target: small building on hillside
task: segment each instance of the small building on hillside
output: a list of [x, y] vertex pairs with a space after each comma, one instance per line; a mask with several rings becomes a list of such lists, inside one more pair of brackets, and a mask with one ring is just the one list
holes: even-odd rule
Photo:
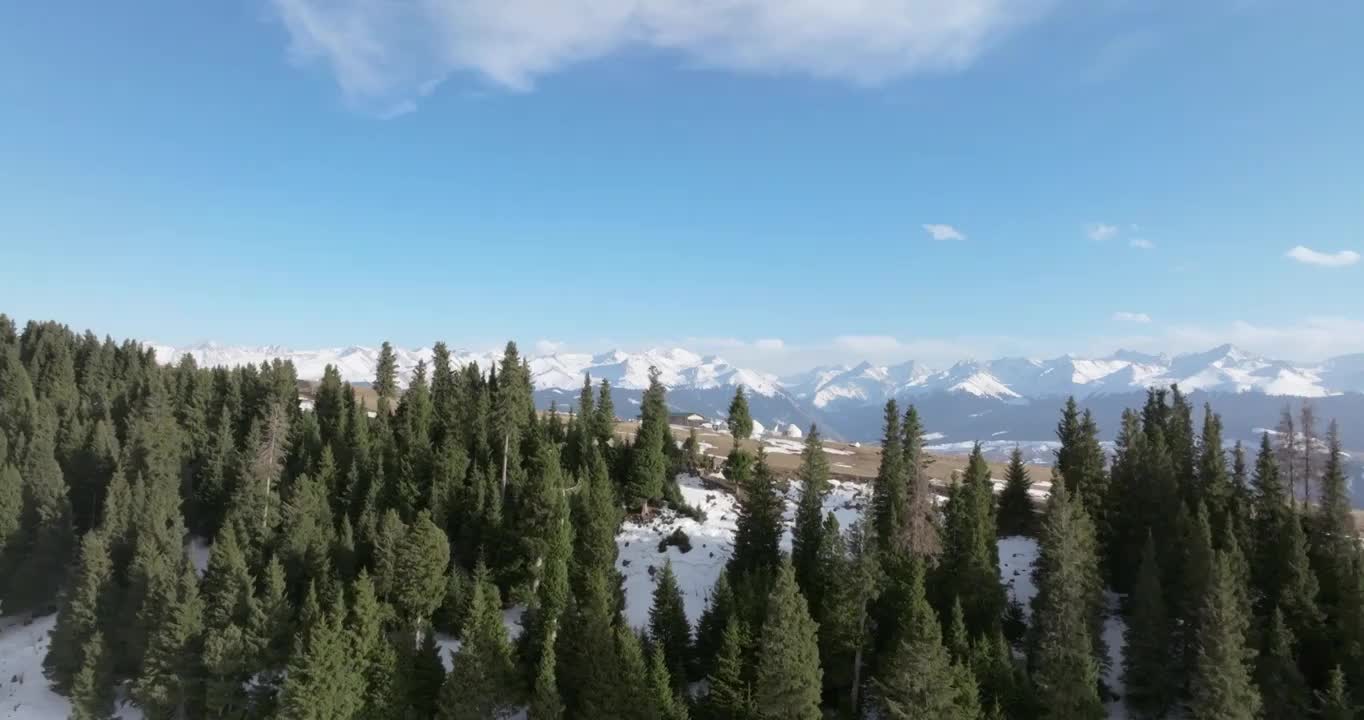
[[674, 413], [669, 415], [668, 419], [669, 425], [677, 425], [687, 427], [703, 427], [706, 423], [706, 418], [698, 413]]

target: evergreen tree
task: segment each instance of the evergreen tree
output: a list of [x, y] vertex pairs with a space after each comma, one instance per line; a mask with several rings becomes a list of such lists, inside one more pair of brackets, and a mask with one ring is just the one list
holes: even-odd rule
[[[60, 692], [72, 692], [72, 684], [78, 672], [89, 666], [93, 672], [108, 661], [104, 656], [93, 661], [87, 657], [92, 651], [93, 637], [100, 633], [101, 625], [109, 620], [109, 605], [113, 570], [107, 542], [101, 533], [92, 531], [83, 538], [77, 572], [52, 632], [52, 642], [43, 664], [46, 673]], [[105, 652], [101, 634], [99, 652], [102, 656]]]
[[396, 649], [397, 669], [395, 673], [395, 716], [406, 718], [431, 718], [438, 717], [447, 679], [444, 667], [440, 657], [440, 650], [433, 633], [424, 631], [420, 645], [415, 648], [406, 643]]
[[694, 653], [700, 673], [704, 677], [713, 669], [722, 643], [724, 633], [731, 619], [737, 616], [736, 600], [727, 570], [722, 568], [717, 579], [710, 589], [707, 605], [698, 622], [695, 637]]
[[810, 616], [795, 580], [794, 570], [789, 562], [782, 562], [769, 598], [766, 619], [761, 631], [753, 689], [754, 700], [763, 717], [815, 719], [821, 718], [820, 693], [822, 686], [822, 671], [819, 664], [817, 626]]
[[970, 456], [963, 481], [952, 486], [945, 507], [943, 551], [937, 577], [944, 607], [953, 596], [960, 600], [965, 612], [967, 629], [973, 634], [992, 634], [999, 629], [1006, 603], [1006, 594], [1000, 582], [993, 499], [993, 489], [989, 476], [989, 469], [978, 443]]
[[556, 661], [553, 644], [547, 646], [541, 655], [533, 687], [529, 712], [529, 720], [561, 720], [564, 716], [564, 707], [560, 696], [555, 674]]
[[1232, 495], [1233, 489], [1222, 444], [1222, 424], [1220, 416], [1212, 412], [1211, 404], [1205, 404], [1203, 429], [1199, 445], [1198, 476], [1199, 497], [1209, 512], [1213, 531], [1218, 537], [1231, 520], [1228, 516], [1233, 506]]
[[1205, 599], [1198, 643], [1199, 649], [1191, 680], [1190, 715], [1197, 720], [1251, 720], [1258, 717], [1261, 706], [1260, 696], [1252, 680], [1248, 664], [1252, 654], [1246, 648], [1245, 635], [1249, 620], [1241, 613], [1236, 596], [1233, 573], [1224, 555], [1219, 552]]
[[1103, 718], [1104, 710], [1098, 694], [1099, 667], [1094, 650], [1093, 636], [1100, 589], [1092, 527], [1082, 505], [1071, 500], [1065, 483], [1054, 483], [1043, 522], [1039, 556], [1034, 574], [1037, 593], [1033, 600], [1033, 647], [1030, 660], [1036, 684], [1039, 704], [1046, 718], [1070, 719]]
[[631, 469], [626, 494], [632, 505], [638, 505], [642, 514], [647, 515], [650, 502], [662, 497], [667, 471], [667, 463], [664, 447], [672, 442], [667, 423], [667, 411], [664, 398], [665, 390], [660, 380], [660, 373], [657, 368], [650, 368], [650, 383], [641, 402], [640, 423], [633, 448]]
[[727, 426], [734, 441], [736, 448], [740, 446], [741, 442], [750, 438], [754, 429], [754, 425], [743, 386], [741, 385], [736, 387], [735, 393], [728, 410], [727, 419]]
[[376, 364], [375, 377], [373, 388], [379, 397], [379, 408], [381, 412], [389, 409], [397, 396], [397, 365], [396, 354], [390, 342], [384, 341], [381, 346], [380, 353]]
[[880, 709], [884, 716], [893, 720], [941, 719], [946, 720], [973, 720], [977, 715], [970, 712], [972, 702], [978, 702], [974, 696], [968, 700], [961, 691], [966, 677], [958, 673], [942, 640], [941, 629], [937, 616], [926, 598], [921, 560], [911, 559], [907, 563], [905, 616], [899, 619], [902, 630], [901, 639], [884, 664], [875, 682]]
[[[350, 637], [343, 626], [344, 609], [339, 601], [320, 611], [314, 623], [302, 629], [295, 644], [281, 692], [279, 718], [283, 720], [324, 720], [353, 717], [364, 708], [365, 685], [361, 666], [353, 660]], [[310, 586], [308, 603], [315, 605], [317, 601]]]
[[573, 559], [571, 571], [575, 578], [574, 586], [581, 589], [583, 577], [595, 571], [608, 575], [615, 573], [615, 563], [618, 551], [615, 538], [621, 515], [607, 467], [599, 449], [592, 445], [587, 451], [585, 476], [581, 478], [579, 490], [573, 495]]
[[19, 533], [23, 508], [23, 482], [19, 470], [12, 465], [0, 463], [0, 572], [4, 571], [7, 547], [19, 541]]
[[41, 406], [34, 424], [34, 434], [28, 444], [22, 475], [22, 508], [18, 533], [7, 545], [12, 578], [22, 578], [23, 582], [9, 582], [4, 589], [4, 608], [8, 614], [38, 609], [52, 602], [63, 583], [73, 543], [71, 513], [64, 476], [55, 456], [56, 419], [46, 406]]
[[669, 671], [663, 647], [655, 642], [649, 664], [649, 685], [653, 703], [656, 707], [659, 720], [688, 720], [689, 715], [685, 698], [675, 687], [679, 685]]
[[445, 534], [431, 522], [429, 514], [423, 511], [408, 529], [396, 552], [392, 593], [393, 602], [401, 616], [408, 619], [412, 627], [420, 628], [428, 621], [444, 599], [446, 583], [445, 570], [450, 565], [450, 550]]
[[600, 383], [594, 418], [595, 435], [604, 453], [610, 447], [615, 431], [616, 418], [610, 384], [607, 380], [603, 379]]
[[131, 688], [131, 695], [148, 717], [154, 720], [185, 717], [192, 713], [194, 701], [198, 694], [197, 682], [202, 651], [202, 603], [198, 595], [198, 583], [192, 567], [182, 560], [180, 571], [154, 575], [148, 604], [144, 608], [142, 625], [150, 630], [145, 657]]
[[916, 557], [936, 557], [942, 550], [937, 523], [937, 513], [934, 494], [926, 468], [929, 460], [924, 450], [924, 431], [916, 408], [911, 404], [906, 409], [902, 424], [902, 463], [901, 468], [904, 478], [904, 489], [900, 498], [903, 507], [898, 514], [900, 519], [900, 539], [897, 544]]
[[1037, 522], [1035, 509], [1029, 493], [1032, 483], [1023, 461], [1021, 449], [1016, 445], [1010, 455], [1009, 465], [1006, 470], [1004, 487], [999, 496], [998, 505], [998, 533], [1002, 536], [1024, 535], [1030, 536], [1035, 534]]
[[792, 563], [795, 569], [797, 583], [810, 604], [812, 615], [822, 617], [822, 587], [828, 578], [820, 578], [820, 551], [825, 541], [823, 534], [823, 503], [829, 491], [829, 464], [817, 426], [812, 425], [806, 437], [800, 466], [797, 475], [801, 482], [801, 489], [796, 511], [792, 537]]
[[704, 716], [710, 720], [753, 720], [758, 717], [752, 690], [745, 679], [743, 649], [749, 643], [740, 618], [732, 616], [723, 631], [713, 670], [707, 677], [708, 692], [703, 706]]
[[662, 652], [667, 671], [679, 690], [685, 684], [687, 670], [692, 660], [691, 631], [686, 615], [682, 595], [669, 559], [656, 578], [652, 606], [649, 613], [649, 635], [651, 640]]
[[577, 718], [609, 717], [614, 710], [618, 675], [613, 625], [616, 621], [615, 600], [608, 588], [605, 572], [597, 571], [585, 575], [582, 589], [575, 594], [564, 627], [556, 644], [557, 667], [556, 674], [565, 702], [568, 717]]
[[777, 489], [775, 479], [766, 460], [766, 455], [760, 450], [756, 467], [738, 487], [741, 498], [733, 550], [728, 566], [732, 583], [741, 575], [774, 569], [780, 557], [779, 544], [782, 532], [782, 517], [785, 504]]
[[1262, 699], [1263, 718], [1301, 718], [1308, 717], [1310, 692], [1296, 661], [1295, 642], [1292, 632], [1287, 626], [1282, 613], [1276, 608], [1272, 614], [1262, 642], [1262, 647], [1255, 665], [1254, 679]]
[[850, 529], [846, 540], [826, 533], [826, 544], [837, 548], [829, 575], [824, 612], [817, 620], [820, 624], [821, 660], [827, 687], [841, 700], [847, 697], [847, 708], [859, 707], [858, 694], [863, 683], [862, 668], [871, 630], [868, 620], [868, 610], [881, 582], [881, 565], [875, 553], [875, 540], [870, 534], [870, 518], [864, 518]]
[[72, 708], [70, 719], [75, 720], [98, 720], [108, 717], [112, 708], [113, 690], [112, 670], [102, 632], [96, 629], [83, 647], [83, 658], [79, 669], [74, 676], [70, 693]]
[[354, 659], [360, 665], [366, 684], [361, 718], [384, 718], [396, 704], [397, 682], [397, 656], [384, 631], [386, 608], [379, 602], [372, 580], [363, 568], [352, 585], [352, 598], [348, 622]]
[[485, 569], [480, 568], [477, 573], [468, 623], [462, 636], [462, 650], [454, 656], [453, 667], [441, 691], [439, 717], [443, 720], [486, 720], [508, 717], [512, 711], [512, 663], [511, 652], [502, 618], [497, 588], [491, 582]]
[[655, 698], [651, 691], [649, 673], [640, 637], [622, 623], [615, 628], [615, 644], [618, 674], [614, 697], [615, 709], [609, 716], [626, 720], [654, 720], [659, 716]]
[[1345, 674], [1338, 666], [1330, 672], [1326, 691], [1318, 694], [1318, 700], [1319, 714], [1322, 720], [1354, 720], [1358, 715], [1358, 708], [1352, 703], [1346, 687]]
[[878, 550], [883, 562], [890, 562], [901, 554], [898, 539], [902, 537], [904, 497], [905, 487], [903, 481], [902, 463], [904, 459], [901, 445], [900, 416], [894, 398], [887, 400], [884, 411], [884, 427], [880, 463], [873, 484], [872, 506]]
[[1126, 689], [1125, 703], [1138, 718], [1162, 718], [1173, 704], [1178, 690], [1174, 671], [1170, 619], [1167, 613], [1154, 541], [1148, 534], [1132, 599], [1132, 611], [1124, 632], [1124, 648], [1123, 684]]

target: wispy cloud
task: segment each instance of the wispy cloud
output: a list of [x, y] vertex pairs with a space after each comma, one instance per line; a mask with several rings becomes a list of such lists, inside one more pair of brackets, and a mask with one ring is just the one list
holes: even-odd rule
[[925, 224], [921, 227], [935, 240], [942, 241], [953, 240], [960, 241], [966, 239], [966, 235], [951, 225], [945, 224]]
[[1115, 225], [1103, 223], [1093, 223], [1085, 227], [1085, 231], [1087, 236], [1092, 240], [1097, 241], [1105, 241], [1113, 238], [1117, 236], [1119, 232], [1119, 228]]
[[1148, 239], [1136, 237], [1129, 240], [1129, 246], [1133, 248], [1147, 250], [1154, 248], [1154, 243]]
[[750, 73], [793, 73], [871, 85], [917, 73], [951, 71], [969, 66], [1001, 37], [1045, 15], [1057, 0], [865, 0], [855, 3], [754, 0], [699, 2], [692, 0], [425, 0], [419, 3], [390, 0], [269, 0], [290, 36], [290, 52], [300, 62], [321, 62], [329, 67], [346, 96], [354, 103], [383, 112], [406, 107], [455, 73], [468, 72], [509, 90], [529, 90], [540, 76], [635, 45], [673, 52], [703, 67]]
[[1151, 318], [1147, 313], [1118, 311], [1112, 314], [1112, 320], [1120, 322], [1126, 322], [1142, 324], [1150, 324]]
[[1358, 252], [1347, 250], [1342, 250], [1334, 253], [1317, 251], [1301, 245], [1291, 249], [1286, 253], [1287, 257], [1300, 263], [1325, 267], [1343, 267], [1352, 265], [1358, 262], [1361, 256]]

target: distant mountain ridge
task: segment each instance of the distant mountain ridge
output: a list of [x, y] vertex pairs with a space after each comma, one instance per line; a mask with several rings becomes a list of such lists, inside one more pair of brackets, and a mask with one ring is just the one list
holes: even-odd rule
[[[984, 361], [963, 361], [939, 370], [914, 361], [891, 365], [860, 364], [819, 367], [784, 377], [734, 365], [715, 355], [705, 356], [682, 348], [532, 355], [527, 359], [540, 403], [571, 407], [586, 375], [612, 383], [620, 416], [628, 416], [648, 382], [649, 367], [658, 367], [674, 409], [700, 412], [713, 417], [723, 415], [736, 385], [747, 388], [755, 417], [768, 426], [819, 422], [832, 435], [864, 440], [876, 438], [880, 408], [890, 397], [932, 408], [941, 416], [928, 416], [930, 429], [944, 428], [948, 440], [997, 437], [1026, 439], [1013, 433], [1041, 428], [1054, 417], [1059, 398], [1072, 395], [1090, 405], [1107, 407], [1124, 401], [1148, 387], [1175, 384], [1191, 394], [1261, 396], [1264, 402], [1249, 397], [1237, 407], [1266, 406], [1277, 397], [1326, 398], [1364, 393], [1364, 354], [1340, 356], [1319, 363], [1297, 364], [1256, 355], [1226, 344], [1203, 352], [1169, 355], [1120, 350], [1106, 357], [1088, 358], [1069, 355], [1048, 359], [1007, 357]], [[202, 366], [257, 364], [276, 358], [292, 360], [301, 379], [318, 380], [328, 364], [336, 366], [343, 379], [357, 384], [372, 381], [379, 348], [360, 346], [297, 351], [279, 346], [247, 347], [202, 343], [184, 347], [151, 345], [161, 362], [171, 362], [188, 353]], [[395, 348], [400, 382], [408, 383], [419, 362], [431, 363], [432, 350]], [[485, 368], [498, 361], [500, 353], [452, 350], [455, 365], [473, 362]], [[1350, 408], [1364, 405], [1363, 395], [1342, 400]], [[1270, 424], [1258, 411], [1246, 423]]]

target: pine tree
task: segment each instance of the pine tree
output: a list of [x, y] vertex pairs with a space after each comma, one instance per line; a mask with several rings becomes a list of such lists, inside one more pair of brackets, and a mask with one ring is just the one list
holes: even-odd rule
[[820, 577], [820, 550], [825, 541], [823, 534], [823, 503], [829, 491], [829, 464], [817, 426], [812, 425], [805, 441], [800, 468], [797, 473], [801, 486], [792, 535], [792, 563], [795, 569], [797, 583], [810, 604], [812, 616], [822, 617], [822, 588], [827, 579]]
[[1205, 600], [1198, 642], [1199, 649], [1191, 680], [1190, 715], [1197, 720], [1252, 720], [1258, 717], [1261, 705], [1260, 696], [1252, 680], [1248, 665], [1251, 655], [1245, 645], [1245, 633], [1249, 620], [1241, 614], [1235, 591], [1233, 574], [1225, 557], [1219, 552]]
[[757, 464], [747, 478], [740, 477], [739, 491], [741, 496], [733, 550], [728, 566], [733, 584], [740, 576], [755, 572], [772, 570], [778, 562], [784, 503], [777, 490], [774, 477], [763, 453], [760, 448]]
[[615, 563], [618, 551], [615, 538], [621, 515], [607, 467], [599, 449], [592, 445], [587, 451], [585, 476], [580, 481], [580, 489], [573, 495], [573, 560], [571, 572], [575, 578], [573, 585], [581, 591], [582, 578], [594, 571], [609, 574], [615, 573]]
[[669, 671], [663, 647], [655, 642], [649, 664], [649, 687], [659, 720], [688, 720], [689, 715], [685, 698], [675, 687], [679, 685]]
[[23, 507], [23, 482], [19, 470], [12, 465], [0, 464], [0, 573], [4, 569], [6, 549], [18, 541]]
[[56, 419], [46, 406], [40, 406], [34, 425], [34, 434], [28, 444], [22, 475], [22, 508], [18, 533], [6, 547], [10, 557], [11, 577], [22, 578], [23, 582], [10, 582], [4, 589], [4, 607], [7, 614], [37, 609], [53, 601], [63, 583], [73, 544], [71, 513], [64, 476], [55, 456]]
[[615, 628], [615, 645], [618, 675], [615, 690], [615, 710], [608, 716], [625, 720], [655, 720], [659, 714], [650, 685], [649, 671], [644, 655], [644, 651], [640, 638], [622, 623]]
[[1203, 429], [1199, 448], [1198, 471], [1198, 484], [1200, 499], [1209, 511], [1212, 530], [1218, 537], [1230, 521], [1228, 516], [1232, 508], [1232, 485], [1222, 444], [1222, 424], [1220, 416], [1212, 412], [1211, 404], [1205, 404]]
[[1024, 535], [1029, 536], [1036, 534], [1036, 513], [1029, 493], [1032, 483], [1023, 461], [1021, 449], [1016, 445], [1011, 454], [1005, 477], [1005, 485], [999, 496], [997, 525], [1000, 536]]
[[1195, 664], [1198, 648], [1199, 626], [1202, 621], [1202, 606], [1211, 581], [1214, 559], [1214, 550], [1207, 514], [1200, 502], [1190, 515], [1185, 505], [1181, 504], [1177, 524], [1180, 528], [1182, 552], [1176, 571], [1179, 583], [1175, 592], [1166, 594], [1172, 601], [1181, 603], [1176, 607], [1179, 619], [1176, 639], [1182, 650], [1179, 659], [1183, 668], [1192, 668]]
[[667, 460], [664, 453], [664, 446], [671, 443], [671, 435], [667, 425], [667, 412], [664, 396], [665, 390], [660, 380], [660, 371], [656, 368], [650, 368], [650, 383], [641, 402], [640, 422], [633, 449], [630, 476], [625, 491], [632, 505], [638, 505], [642, 514], [647, 514], [649, 503], [661, 497], [667, 472]]
[[754, 426], [746, 396], [742, 385], [736, 387], [735, 393], [730, 404], [727, 415], [727, 426], [734, 441], [736, 448], [740, 446], [741, 442], [751, 438]]
[[1100, 584], [1094, 550], [1093, 529], [1081, 504], [1071, 500], [1065, 483], [1054, 483], [1045, 515], [1040, 540], [1040, 551], [1034, 576], [1037, 593], [1033, 600], [1033, 648], [1030, 660], [1037, 688], [1038, 700], [1046, 718], [1065, 719], [1098, 719], [1105, 715], [1098, 693], [1099, 667], [1095, 657], [1093, 636]]
[[397, 397], [397, 366], [396, 354], [390, 342], [384, 341], [381, 346], [380, 353], [377, 360], [373, 388], [379, 397], [379, 408], [381, 412], [388, 410]]
[[179, 574], [173, 571], [154, 576], [148, 605], [144, 607], [143, 626], [150, 629], [145, 657], [139, 674], [133, 682], [130, 695], [151, 719], [186, 717], [197, 694], [198, 669], [202, 655], [202, 603], [198, 595], [198, 582], [193, 569], [182, 559]]
[[420, 646], [414, 647], [404, 642], [401, 647], [395, 649], [396, 659], [394, 716], [405, 718], [438, 718], [447, 679], [434, 634], [430, 632], [423, 632]]
[[944, 599], [943, 607], [953, 596], [961, 601], [966, 617], [966, 626], [972, 635], [992, 634], [999, 629], [1006, 603], [1006, 594], [1000, 582], [992, 486], [989, 476], [989, 469], [978, 443], [970, 456], [963, 481], [952, 486], [945, 508], [943, 550], [937, 576], [939, 589]]
[[669, 559], [656, 578], [652, 606], [649, 613], [649, 638], [662, 651], [667, 671], [679, 690], [685, 684], [687, 669], [692, 661], [691, 630], [686, 616], [682, 595]]
[[1323, 720], [1354, 720], [1358, 715], [1358, 708], [1352, 703], [1346, 687], [1345, 673], [1337, 666], [1330, 673], [1326, 691], [1318, 694], [1319, 717]]
[[396, 654], [384, 631], [384, 623], [387, 610], [379, 601], [372, 580], [363, 568], [352, 585], [352, 598], [348, 621], [354, 660], [359, 663], [366, 683], [361, 718], [385, 718], [397, 702]]
[[905, 411], [902, 424], [902, 461], [901, 469], [904, 479], [904, 488], [899, 498], [902, 506], [898, 514], [900, 539], [897, 544], [912, 555], [922, 558], [936, 557], [942, 550], [941, 539], [938, 532], [936, 500], [926, 468], [929, 461], [924, 449], [924, 431], [916, 408], [911, 403]]
[[450, 563], [450, 548], [445, 534], [432, 523], [429, 514], [423, 511], [408, 529], [395, 555], [394, 573], [393, 602], [402, 617], [407, 618], [412, 627], [420, 628], [429, 620], [444, 598], [446, 584], [445, 571]]
[[529, 720], [561, 720], [564, 716], [564, 707], [560, 696], [555, 674], [556, 660], [552, 643], [541, 655], [533, 687], [529, 712]]
[[721, 646], [724, 632], [737, 611], [735, 595], [726, 570], [722, 568], [718, 577], [710, 589], [707, 605], [698, 622], [695, 637], [694, 653], [701, 676], [707, 675], [713, 668]]
[[861, 690], [863, 661], [871, 633], [868, 611], [881, 582], [881, 565], [875, 553], [875, 540], [870, 534], [870, 518], [865, 517], [851, 528], [846, 538], [826, 536], [826, 545], [836, 545], [837, 550], [832, 556], [837, 559], [832, 565], [823, 616], [815, 619], [820, 623], [821, 660], [827, 687], [841, 700], [847, 697], [847, 708], [859, 707], [858, 694]]
[[595, 435], [604, 453], [609, 446], [614, 436], [616, 419], [610, 384], [607, 380], [603, 379], [600, 383], [594, 418]]
[[902, 464], [904, 459], [901, 445], [900, 416], [894, 398], [886, 401], [884, 413], [884, 428], [879, 467], [873, 483], [872, 507], [878, 550], [883, 562], [890, 563], [902, 553], [899, 544], [905, 519], [901, 515], [904, 505], [904, 491]]
[[1308, 717], [1310, 692], [1296, 661], [1295, 638], [1285, 623], [1283, 614], [1276, 608], [1272, 614], [1262, 642], [1262, 647], [1255, 665], [1254, 679], [1261, 695], [1263, 718], [1301, 718]]
[[[1357, 596], [1351, 592], [1360, 559], [1349, 492], [1342, 461], [1338, 426], [1333, 420], [1327, 432], [1327, 450], [1319, 483], [1319, 501], [1310, 519], [1309, 556], [1320, 587], [1318, 601], [1328, 628], [1339, 633], [1348, 626], [1350, 617], [1359, 611]], [[1338, 641], [1331, 652], [1336, 662], [1326, 664], [1348, 664], [1347, 650]]]
[[112, 708], [113, 690], [112, 668], [107, 655], [107, 650], [102, 631], [96, 629], [83, 647], [83, 658], [79, 669], [73, 679], [70, 693], [72, 706], [70, 718], [74, 720], [97, 720], [108, 717]]
[[906, 603], [904, 616], [898, 619], [902, 638], [886, 660], [874, 683], [883, 716], [892, 720], [972, 720], [976, 717], [962, 707], [961, 683], [948, 651], [942, 642], [941, 629], [937, 616], [925, 597], [923, 569], [920, 560], [912, 559], [905, 564]]
[[608, 587], [605, 573], [599, 570], [585, 575], [582, 589], [575, 594], [561, 633], [556, 644], [557, 667], [556, 676], [565, 700], [568, 717], [581, 718], [608, 717], [615, 707], [614, 699], [618, 680], [614, 632], [613, 627], [616, 621], [615, 600]]
[[822, 686], [822, 671], [819, 664], [817, 626], [810, 616], [795, 580], [794, 570], [789, 562], [782, 562], [769, 598], [766, 619], [761, 631], [753, 690], [754, 701], [763, 715], [778, 718], [818, 719], [822, 717], [820, 710], [820, 693]]
[[[279, 718], [283, 720], [325, 720], [353, 717], [364, 708], [365, 685], [361, 666], [354, 661], [350, 637], [343, 626], [344, 608], [338, 600], [322, 611], [315, 622], [301, 630], [289, 663], [281, 692]], [[310, 586], [308, 603], [317, 604]]]
[[460, 652], [455, 655], [452, 669], [441, 691], [439, 717], [443, 720], [485, 720], [507, 717], [512, 710], [512, 666], [511, 651], [502, 619], [498, 590], [489, 579], [486, 569], [480, 568], [476, 573], [476, 583], [471, 603], [469, 620], [461, 639], [463, 644]]
[[752, 690], [744, 678], [743, 648], [749, 643], [740, 618], [732, 616], [723, 631], [713, 670], [707, 677], [708, 693], [703, 704], [704, 716], [711, 720], [753, 720], [758, 717]]
[[1123, 684], [1126, 689], [1125, 703], [1138, 718], [1162, 718], [1172, 705], [1178, 690], [1174, 671], [1170, 620], [1166, 607], [1154, 542], [1148, 534], [1132, 599], [1132, 612], [1124, 632], [1124, 648]]
[[[112, 565], [107, 542], [101, 533], [92, 531], [83, 538], [78, 567], [74, 581], [52, 631], [52, 642], [44, 663], [45, 672], [59, 691], [70, 692], [77, 673], [82, 669], [104, 663], [106, 659], [101, 657], [94, 663], [88, 658], [94, 637], [110, 616]], [[104, 653], [106, 648], [100, 647], [99, 652]]]

